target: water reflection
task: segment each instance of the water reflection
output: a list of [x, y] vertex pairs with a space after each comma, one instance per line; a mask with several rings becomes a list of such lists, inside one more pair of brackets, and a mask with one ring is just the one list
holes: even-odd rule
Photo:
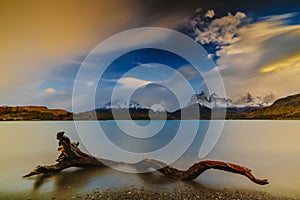
[[72, 168], [56, 174], [40, 175], [29, 179], [34, 182], [32, 192], [37, 193], [43, 190], [43, 185], [52, 185], [51, 191], [58, 194], [65, 193], [67, 191], [72, 194], [78, 191], [88, 191], [97, 188], [102, 190], [113, 187], [123, 187], [129, 186], [133, 184], [136, 186], [141, 186], [153, 189], [160, 189], [164, 187], [172, 188], [172, 184], [174, 187], [177, 181], [163, 175], [158, 172], [153, 172], [133, 174], [129, 173], [122, 172], [109, 168], [90, 168], [86, 169], [78, 168]]

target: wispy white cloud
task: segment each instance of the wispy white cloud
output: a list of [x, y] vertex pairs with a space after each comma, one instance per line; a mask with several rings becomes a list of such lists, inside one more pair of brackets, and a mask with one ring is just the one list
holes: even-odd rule
[[299, 13], [285, 13], [287, 14], [276, 15], [272, 15], [264, 17], [263, 17], [259, 20], [263, 21], [272, 22], [276, 22], [278, 24], [285, 24], [290, 18], [294, 17]]

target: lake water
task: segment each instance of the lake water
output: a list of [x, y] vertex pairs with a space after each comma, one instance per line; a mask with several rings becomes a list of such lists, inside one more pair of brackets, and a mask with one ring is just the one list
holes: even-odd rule
[[[151, 175], [134, 174], [121, 172], [109, 168], [89, 170], [75, 169], [66, 170], [61, 173], [42, 180], [35, 178], [21, 179], [22, 175], [26, 174], [39, 164], [53, 164], [58, 155], [57, 148], [56, 132], [63, 130], [74, 141], [81, 141], [73, 122], [0, 122], [0, 178], [0, 194], [21, 193], [29, 193], [34, 191], [40, 193], [46, 192], [61, 193], [68, 191], [89, 191], [97, 188], [101, 189], [123, 187], [133, 185], [153, 188], [172, 187], [179, 183], [162, 176], [158, 172]], [[198, 184], [206, 186], [246, 189], [267, 192], [275, 195], [300, 198], [300, 144], [300, 121], [226, 121], [221, 135], [213, 150], [203, 159], [213, 159], [236, 163], [249, 167], [258, 178], [269, 178], [270, 185], [260, 186], [249, 181], [246, 177], [216, 170], [209, 170], [198, 177], [192, 184]], [[108, 138], [120, 148], [143, 155], [143, 153], [160, 149], [175, 137], [173, 130], [178, 128], [179, 121], [167, 121], [160, 133], [148, 139], [137, 139], [122, 133], [117, 127], [113, 121], [103, 121], [99, 122], [93, 121], [82, 121], [83, 126], [92, 127], [96, 123], [100, 123], [104, 130], [109, 133]], [[201, 121], [199, 130], [193, 143], [180, 159], [172, 165], [182, 169], [186, 168], [199, 160], [198, 154], [203, 138], [203, 134], [207, 129], [209, 121]], [[181, 121], [188, 126], [196, 121]], [[146, 126], [148, 121], [139, 121], [139, 125]], [[136, 156], [133, 161], [141, 159], [144, 156]], [[80, 148], [86, 152], [86, 148], [81, 143]], [[106, 152], [103, 157], [108, 157]], [[121, 155], [119, 160], [124, 160]], [[159, 121], [153, 123], [160, 123]]]

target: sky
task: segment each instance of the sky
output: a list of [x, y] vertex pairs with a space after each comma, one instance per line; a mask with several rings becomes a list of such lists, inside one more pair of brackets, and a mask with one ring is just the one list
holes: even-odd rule
[[[262, 96], [272, 93], [278, 98], [293, 94], [300, 93], [299, 87], [300, 79], [300, 1], [271, 1], [262, 0], [258, 2], [248, 1], [221, 1], [215, 0], [209, 1], [199, 0], [181, 1], [167, 0], [163, 1], [155, 0], [144, 1], [140, 0], [80, 1], [32, 1], [0, 1], [0, 70], [0, 105], [44, 105], [50, 108], [61, 108], [72, 111], [72, 96], [77, 73], [82, 63], [94, 48], [99, 44], [114, 35], [127, 30], [144, 27], [161, 27], [178, 31], [188, 36], [207, 51], [207, 57], [216, 64], [208, 69], [201, 69], [205, 73], [215, 70], [220, 71], [225, 88], [227, 98], [236, 99], [248, 92], [255, 96]], [[178, 107], [177, 98], [185, 104], [191, 100], [189, 94], [183, 89], [188, 81], [195, 93], [208, 90], [202, 78], [188, 61], [177, 55], [165, 51], [154, 49], [140, 49], [123, 55], [116, 59], [106, 70], [96, 83], [91, 76], [91, 81], [81, 82], [82, 93], [89, 91], [89, 87], [96, 87], [95, 96], [95, 105], [99, 107], [111, 101], [121, 101], [132, 88], [137, 89], [130, 98], [146, 106], [160, 104], [170, 111]], [[141, 48], [145, 42], [155, 44], [163, 39], [157, 36], [144, 34], [141, 32], [138, 37], [134, 37], [130, 40], [120, 41], [107, 52], [107, 56], [112, 55], [114, 51], [123, 45], [134, 45]], [[92, 108], [85, 106], [88, 96], [81, 98], [75, 99], [78, 105], [74, 111], [79, 112]], [[178, 89], [176, 94], [165, 86], [170, 85]], [[194, 56], [203, 56], [203, 52], [190, 52]], [[96, 61], [92, 64], [99, 68], [103, 67], [100, 62]], [[114, 90], [115, 97], [111, 98]], [[172, 40], [166, 37], [166, 41]]]

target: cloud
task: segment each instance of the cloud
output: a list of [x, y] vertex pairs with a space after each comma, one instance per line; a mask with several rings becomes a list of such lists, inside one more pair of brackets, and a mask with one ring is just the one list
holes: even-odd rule
[[169, 111], [173, 111], [179, 108], [179, 104], [177, 99], [175, 95], [167, 88], [159, 84], [153, 83], [151, 83], [137, 89], [133, 95], [132, 94], [131, 100], [137, 102], [142, 105], [147, 107], [151, 107], [154, 105], [161, 105], [164, 109]]
[[98, 99], [97, 100], [97, 104], [101, 104], [96, 106], [102, 106], [107, 103], [110, 102], [127, 102], [127, 97], [131, 97], [131, 92], [132, 92], [139, 89], [138, 88], [144, 87], [147, 85], [153, 83], [150, 81], [145, 81], [145, 80], [133, 77], [123, 77], [116, 81], [117, 84], [113, 87], [110, 87], [110, 89], [105, 88], [107, 89], [104, 91], [100, 91], [101, 89], [100, 89], [98, 94], [96, 95], [102, 98]]
[[132, 96], [130, 96], [131, 101], [137, 102], [144, 106], [149, 107], [155, 104], [160, 104], [168, 110], [172, 109], [177, 105], [173, 105], [174, 101], [170, 91], [165, 87], [161, 85], [162, 81], [154, 81], [156, 82], [149, 81], [145, 81], [145, 80], [132, 77], [125, 77], [118, 80], [117, 84], [114, 89], [114, 94], [111, 99], [107, 99], [106, 103], [110, 101], [114, 102], [121, 101], [126, 101], [127, 98], [133, 90]]
[[[7, 100], [9, 100], [9, 104], [6, 105], [39, 105], [46, 106], [50, 108], [59, 108], [66, 109], [70, 111], [71, 111], [72, 100], [72, 96], [71, 91], [62, 90], [51, 88], [41, 89], [40, 87], [40, 83], [36, 82], [38, 83], [33, 84], [29, 87], [27, 86], [23, 86], [18, 88], [17, 92], [14, 93], [15, 100], [10, 100], [12, 94], [6, 96]], [[22, 102], [20, 102], [20, 99], [22, 99]]]
[[215, 54], [208, 54], [207, 58], [209, 59], [213, 59], [215, 56]]
[[[112, 0], [108, 2], [98, 1], [90, 1], [84, 2], [75, 0], [73, 1], [68, 0], [61, 2], [56, 0], [44, 2], [40, 2], [29, 0], [25, 2], [16, 2], [12, 1], [0, 3], [0, 22], [1, 26], [0, 39], [0, 89], [2, 94], [0, 97], [1, 104], [24, 104], [29, 101], [21, 96], [16, 97], [16, 93], [25, 88], [29, 93], [33, 86], [38, 88], [42, 85], [55, 88], [55, 83], [48, 82], [53, 71], [58, 71], [65, 67], [63, 63], [72, 60], [77, 57], [84, 57], [98, 44], [107, 38], [122, 31], [132, 28], [143, 26], [151, 26], [155, 21], [156, 26], [165, 26], [170, 27], [175, 24], [182, 15], [178, 13], [174, 14], [161, 12], [156, 17], [156, 19], [150, 19], [154, 12], [145, 13], [145, 9], [149, 11], [144, 5], [144, 3], [118, 0]], [[141, 35], [129, 41], [121, 41], [121, 43], [127, 43], [144, 40], [149, 41], [152, 36], [145, 36]], [[35, 93], [31, 93], [32, 98], [42, 91], [35, 89]], [[117, 43], [113, 48], [118, 49]], [[92, 83], [83, 83], [91, 86]], [[71, 63], [77, 65], [81, 63]]]
[[177, 67], [177, 71], [183, 75], [187, 80], [190, 80], [195, 78], [199, 78], [200, 75], [198, 71], [191, 65], [185, 65], [183, 66], [182, 66], [178, 68]]
[[259, 72], [262, 73], [268, 73], [278, 71], [287, 70], [292, 67], [296, 70], [300, 70], [300, 52], [296, 52], [295, 54], [283, 56], [278, 59], [273, 59], [276, 61], [271, 62], [268, 64], [259, 69]]
[[[201, 43], [202, 44], [211, 43], [215, 43], [219, 45], [231, 44], [232, 43], [237, 40], [237, 31], [242, 24], [244, 19], [246, 18], [246, 14], [245, 14], [241, 12], [238, 12], [234, 15], [228, 13], [228, 15], [220, 18], [214, 19], [204, 31], [197, 29], [196, 30], [197, 37], [195, 39]], [[211, 10], [210, 13], [212, 12]]]
[[53, 88], [47, 88], [47, 90], [46, 88], [44, 92], [47, 94], [55, 94], [56, 92], [57, 91]]
[[[195, 31], [196, 35], [195, 39], [202, 44], [214, 45], [217, 65], [222, 74], [226, 89], [227, 95], [232, 98], [246, 92], [250, 91], [257, 95], [263, 95], [272, 92], [279, 97], [295, 93], [300, 93], [298, 88], [300, 73], [300, 25], [291, 25], [289, 21], [298, 14], [296, 13], [289, 13], [262, 17], [255, 22], [248, 24], [249, 20], [243, 12], [238, 12], [234, 15], [229, 14], [220, 18], [216, 18], [211, 21], [205, 21], [204, 18], [198, 17], [202, 22], [198, 20], [196, 25], [194, 22]], [[289, 84], [281, 84], [288, 80]], [[208, 54], [211, 59], [213, 54]]]
[[141, 87], [150, 83], [152, 82], [150, 81], [146, 81], [141, 79], [130, 77], [125, 77], [120, 79], [116, 82], [120, 84], [121, 84], [120, 88], [136, 88]]
[[215, 14], [214, 10], [208, 10], [206, 14], [205, 13], [205, 17], [212, 18], [216, 15]]
[[[13, 89], [21, 84], [30, 84], [37, 79], [56, 67], [58, 62], [80, 55], [87, 53], [93, 46], [116, 31], [124, 29], [128, 23], [132, 15], [130, 12], [130, 4], [119, 1], [112, 1], [104, 5], [100, 3], [95, 4], [66, 1], [62, 2], [52, 1], [45, 2], [27, 1], [25, 2], [10, 2], [0, 6], [0, 11], [1, 15], [0, 20], [1, 27], [0, 40], [1, 45], [0, 50], [0, 67], [2, 71], [0, 81], [0, 89], [8, 88]], [[129, 12], [124, 12], [120, 13], [116, 8], [120, 8]]]
[[267, 22], [265, 21], [272, 22], [276, 22], [278, 24], [286, 24], [284, 23], [288, 22], [289, 19], [296, 16], [298, 14], [296, 13], [288, 13], [284, 14], [278, 15], [273, 15], [260, 18], [262, 19], [260, 20]]
[[[98, 1], [90, 1], [86, 2], [76, 1], [56, 1], [38, 2], [29, 0], [25, 2], [0, 2], [0, 22], [1, 26], [0, 41], [0, 66], [1, 70], [0, 79], [0, 91], [10, 96], [10, 91], [16, 91], [21, 86], [27, 85], [29, 87], [39, 81], [44, 81], [51, 72], [63, 67], [61, 64], [68, 60], [72, 60], [77, 57], [85, 55], [100, 42], [109, 37], [117, 33], [138, 26], [147, 25], [149, 19], [138, 17], [144, 14], [141, 9], [141, 4], [119, 0], [113, 0], [108, 2]], [[128, 43], [141, 40], [150, 40], [151, 36], [145, 36], [141, 35], [129, 41], [121, 41]], [[166, 26], [170, 26], [176, 22], [171, 20], [176, 18], [175, 17], [163, 22]], [[167, 17], [162, 13], [161, 20]], [[11, 101], [16, 97], [11, 96]], [[157, 27], [161, 25], [156, 22]], [[5, 99], [1, 97], [0, 101]]]
[[[223, 46], [216, 53], [219, 58], [217, 62], [223, 76], [227, 90], [228, 95], [237, 95], [244, 92], [249, 91], [260, 94], [272, 92], [279, 97], [285, 96], [294, 93], [299, 93], [299, 73], [300, 37], [300, 25], [287, 25], [282, 21], [286, 21], [285, 17], [289, 17], [292, 15], [269, 16], [267, 21], [261, 21], [238, 28], [235, 32], [238, 36], [236, 40], [232, 40], [229, 45]], [[288, 81], [290, 84], [281, 84]]]
[[89, 86], [93, 86], [95, 83], [92, 81], [88, 81], [87, 84]]

